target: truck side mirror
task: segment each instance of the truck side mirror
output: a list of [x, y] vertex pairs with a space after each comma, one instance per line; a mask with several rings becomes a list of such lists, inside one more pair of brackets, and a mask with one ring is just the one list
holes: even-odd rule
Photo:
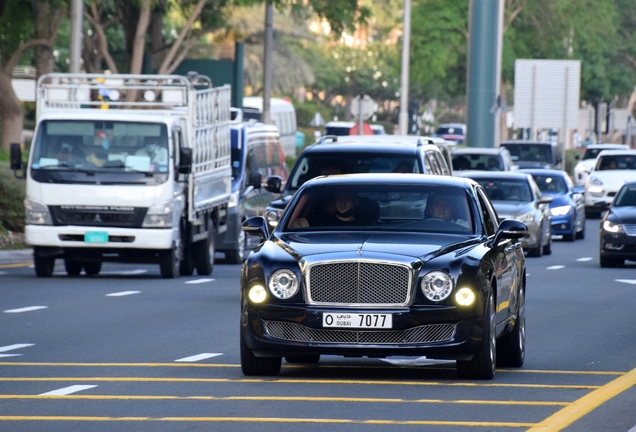
[[[25, 179], [26, 175], [25, 169], [26, 167], [22, 162], [22, 154], [21, 149], [19, 143], [10, 143], [10, 168], [14, 173], [15, 178]], [[18, 175], [16, 171], [21, 170], [22, 172], [21, 176]]]
[[265, 189], [270, 192], [275, 193], [280, 193], [282, 188], [282, 178], [278, 176], [269, 176], [266, 181], [266, 184]]
[[192, 159], [193, 153], [192, 148], [184, 147], [180, 147], [179, 152], [180, 157], [179, 162], [178, 172], [184, 174], [190, 174], [192, 170]]

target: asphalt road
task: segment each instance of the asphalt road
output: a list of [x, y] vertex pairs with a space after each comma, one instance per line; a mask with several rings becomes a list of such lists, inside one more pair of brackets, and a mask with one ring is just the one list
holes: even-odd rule
[[630, 261], [624, 269], [600, 269], [598, 261], [598, 220], [588, 220], [586, 238], [573, 243], [554, 241], [552, 255], [527, 259], [527, 363], [519, 370], [498, 369], [494, 381], [462, 381], [457, 378], [453, 362], [439, 362], [423, 358], [355, 359], [326, 356], [315, 366], [284, 365], [280, 376], [272, 378], [244, 377], [240, 371], [238, 341], [239, 306], [238, 285], [240, 266], [217, 263], [212, 277], [160, 278], [158, 266], [105, 264], [99, 277], [67, 277], [60, 260], [51, 279], [35, 278], [28, 252], [0, 253], [0, 431], [108, 431], [115, 430], [156, 431], [245, 431], [406, 431], [507, 430], [628, 431], [636, 425], [636, 325], [636, 263]]

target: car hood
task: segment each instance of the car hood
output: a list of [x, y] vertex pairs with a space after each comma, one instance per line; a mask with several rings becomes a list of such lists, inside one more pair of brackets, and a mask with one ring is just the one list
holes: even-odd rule
[[532, 202], [521, 202], [499, 201], [493, 201], [493, 205], [499, 216], [508, 216], [513, 217], [520, 214], [527, 213], [533, 211], [534, 207]]
[[338, 233], [331, 232], [281, 234], [274, 241], [298, 260], [304, 257], [324, 254], [347, 255], [358, 258], [362, 258], [371, 254], [384, 254], [405, 256], [426, 261], [452, 251], [462, 250], [467, 247], [473, 247], [479, 243], [480, 239], [446, 234], [412, 233], [398, 233], [348, 232]]
[[554, 198], [550, 204], [550, 207], [553, 208], [568, 205], [572, 205], [572, 201], [568, 194], [549, 194]]
[[613, 221], [613, 222], [625, 224], [636, 224], [636, 207], [632, 206], [628, 206], [624, 207], [611, 207], [610, 212], [608, 219]]
[[283, 210], [287, 205], [293, 196], [293, 194], [285, 194], [283, 195], [282, 195], [278, 198], [270, 202], [269, 207]]
[[601, 181], [606, 189], [618, 190], [624, 183], [628, 181], [632, 181], [636, 180], [636, 170], [607, 170], [603, 171], [594, 171], [591, 176], [595, 177]]
[[529, 161], [517, 160], [512, 163], [518, 167], [518, 169], [530, 169], [532, 168], [547, 169], [551, 168], [552, 165], [550, 163], [543, 161]]

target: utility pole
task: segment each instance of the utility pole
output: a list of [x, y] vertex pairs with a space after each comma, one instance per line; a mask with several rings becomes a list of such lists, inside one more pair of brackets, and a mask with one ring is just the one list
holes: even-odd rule
[[69, 72], [74, 73], [80, 73], [81, 46], [83, 22], [83, 0], [72, 0], [71, 9], [71, 24], [69, 58]]
[[271, 124], [271, 117], [270, 104], [272, 83], [273, 55], [273, 16], [274, 12], [273, 5], [269, 0], [266, 4], [265, 25], [264, 57], [263, 64], [263, 105], [261, 117], [261, 121], [265, 124]]
[[411, 9], [411, 0], [404, 0], [404, 31], [402, 45], [401, 74], [400, 99], [399, 126], [399, 131], [400, 135], [407, 135], [408, 133], [409, 116], [408, 109], [409, 77], [410, 55]]

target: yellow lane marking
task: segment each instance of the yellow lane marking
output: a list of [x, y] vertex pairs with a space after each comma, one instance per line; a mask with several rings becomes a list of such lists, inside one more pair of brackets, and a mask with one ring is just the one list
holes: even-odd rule
[[238, 422], [261, 423], [305, 423], [328, 424], [371, 424], [394, 425], [429, 425], [452, 426], [481, 427], [513, 427], [526, 428], [535, 426], [535, 423], [491, 422], [464, 422], [442, 421], [406, 421], [384, 420], [363, 420], [339, 419], [293, 418], [241, 417], [122, 417], [81, 416], [0, 416], [0, 421], [121, 421], [155, 421], [178, 422]]
[[74, 394], [68, 395], [34, 395], [0, 394], [0, 399], [65, 399], [88, 400], [190, 400], [221, 401], [277, 401], [330, 402], [369, 403], [406, 403], [429, 404], [459, 404], [482, 405], [508, 405], [531, 406], [569, 406], [571, 402], [543, 401], [477, 400], [450, 400], [428, 399], [406, 399], [384, 398], [356, 398], [334, 397], [311, 397], [289, 396], [230, 396], [226, 397], [206, 396], [183, 396], [161, 395], [78, 395]]
[[562, 409], [546, 419], [528, 431], [560, 431], [586, 415], [606, 402], [636, 384], [636, 368], [626, 374], [591, 392], [577, 400], [567, 407]]
[[[28, 366], [63, 367], [169, 367], [192, 368], [240, 368], [239, 364], [217, 364], [175, 363], [89, 363], [67, 362], [56, 363], [42, 362], [0, 362], [0, 366]], [[360, 370], [365, 369], [404, 369], [429, 370], [429, 367], [413, 366], [369, 365], [325, 365], [318, 364], [309, 366], [297, 365], [283, 365], [283, 368], [306, 369], [326, 369], [330, 368], [339, 369], [343, 369], [348, 368]], [[542, 374], [586, 375], [623, 375], [627, 372], [609, 371], [575, 371], [553, 370], [508, 369], [497, 369], [497, 373], [519, 373]]]
[[26, 263], [8, 264], [0, 265], [0, 269], [16, 268], [25, 267], [32, 265], [32, 261], [31, 263]]
[[211, 378], [135, 377], [1, 377], [0, 382], [41, 382], [64, 381], [122, 382], [159, 382], [222, 383], [271, 383], [294, 384], [336, 384], [359, 385], [393, 385], [426, 386], [465, 387], [485, 387], [563, 389], [597, 389], [601, 387], [597, 385], [561, 385], [539, 384], [516, 384], [459, 382], [410, 382], [406, 381], [338, 380], [310, 379], [245, 379]]

